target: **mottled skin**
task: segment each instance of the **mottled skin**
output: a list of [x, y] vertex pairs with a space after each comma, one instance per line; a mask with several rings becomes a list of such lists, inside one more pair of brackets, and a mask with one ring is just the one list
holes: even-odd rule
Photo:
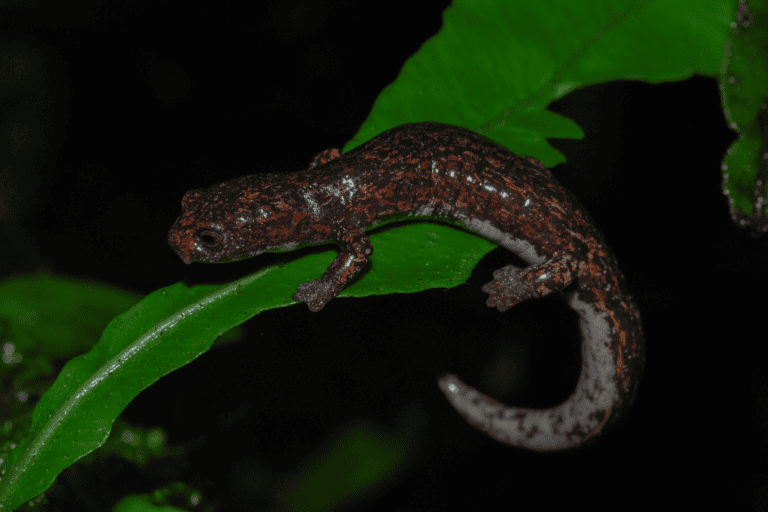
[[364, 232], [388, 222], [418, 218], [449, 222], [495, 241], [528, 262], [528, 267], [507, 266], [494, 272], [494, 280], [481, 288], [490, 295], [486, 304], [503, 312], [521, 301], [561, 291], [575, 279], [576, 285], [567, 296], [568, 303], [580, 315], [583, 366], [575, 392], [561, 405], [548, 409], [527, 409], [505, 406], [468, 386], [449, 373], [438, 384], [454, 407], [471, 423], [503, 443], [535, 450], [557, 450], [582, 445], [617, 419], [633, 400], [643, 367], [643, 339], [638, 311], [613, 254], [581, 205], [538, 160], [518, 156], [486, 138], [458, 127], [427, 122], [397, 126], [342, 156], [336, 148], [317, 155], [307, 171], [246, 176], [205, 189], [188, 192], [182, 200], [182, 214], [169, 232], [169, 243], [185, 262], [231, 262], [269, 251], [288, 251], [307, 245], [333, 242], [342, 249], [320, 279], [301, 284], [292, 298], [305, 302], [312, 311], [319, 311], [366, 265], [374, 249]]

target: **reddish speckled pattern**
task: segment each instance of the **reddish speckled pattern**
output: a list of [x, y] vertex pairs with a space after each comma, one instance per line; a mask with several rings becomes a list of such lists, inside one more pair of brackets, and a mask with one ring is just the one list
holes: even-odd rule
[[523, 269], [510, 266], [494, 271], [494, 280], [482, 288], [490, 295], [486, 303], [503, 311], [524, 300], [559, 291], [576, 279], [577, 286], [567, 299], [581, 317], [583, 366], [576, 392], [564, 403], [551, 409], [532, 410], [509, 407], [483, 395], [450, 374], [439, 380], [442, 391], [467, 420], [502, 442], [535, 450], [557, 450], [584, 444], [617, 418], [633, 399], [643, 366], [643, 340], [638, 311], [615, 259], [585, 210], [542, 164], [532, 158], [519, 157], [482, 136], [458, 127], [434, 123], [420, 123], [397, 126], [342, 156], [336, 148], [317, 155], [306, 172], [246, 176], [205, 189], [188, 192], [182, 200], [182, 214], [169, 232], [169, 243], [185, 262], [231, 262], [269, 251], [288, 251], [307, 245], [334, 242], [342, 250], [320, 279], [301, 284], [292, 298], [306, 302], [312, 311], [319, 311], [364, 267], [374, 250], [364, 231], [389, 222], [413, 217], [451, 222], [499, 242], [531, 265]]

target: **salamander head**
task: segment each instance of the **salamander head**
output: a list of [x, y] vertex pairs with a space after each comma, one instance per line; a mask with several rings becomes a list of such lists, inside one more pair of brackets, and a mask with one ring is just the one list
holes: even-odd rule
[[305, 217], [296, 201], [287, 198], [283, 188], [273, 175], [254, 175], [240, 178], [208, 188], [190, 191], [182, 198], [182, 213], [172, 227], [168, 235], [169, 244], [184, 262], [188, 264], [194, 261], [217, 263], [236, 261], [254, 256], [269, 250], [275, 250], [292, 245], [297, 235], [298, 220]]

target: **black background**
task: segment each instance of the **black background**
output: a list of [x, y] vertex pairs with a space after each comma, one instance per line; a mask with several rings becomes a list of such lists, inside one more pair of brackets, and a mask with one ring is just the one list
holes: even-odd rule
[[[586, 206], [616, 253], [641, 309], [647, 342], [647, 368], [637, 401], [628, 418], [591, 448], [564, 453], [538, 454], [503, 446], [469, 427], [448, 405], [435, 384], [436, 373], [447, 368], [479, 387], [507, 386], [501, 400], [522, 406], [552, 406], [568, 396], [578, 375], [578, 335], [574, 315], [556, 299], [521, 305], [504, 314], [486, 307], [480, 287], [511, 257], [499, 249], [478, 264], [468, 283], [453, 289], [362, 299], [337, 299], [316, 315], [303, 304], [264, 313], [247, 323], [244, 341], [213, 350], [149, 388], [122, 415], [135, 425], [164, 427], [173, 445], [195, 445], [179, 478], [200, 489], [223, 510], [279, 509], [280, 483], [307, 466], [306, 459], [350, 425], [367, 422], [417, 439], [409, 464], [386, 488], [361, 498], [354, 510], [478, 510], [504, 503], [508, 509], [533, 503], [546, 510], [569, 506], [631, 510], [727, 506], [733, 509], [758, 509], [768, 492], [766, 476], [765, 333], [766, 239], [754, 239], [731, 223], [719, 163], [736, 134], [725, 125], [716, 80], [697, 76], [681, 82], [655, 85], [628, 81], [585, 87], [549, 107], [575, 120], [587, 134], [583, 140], [552, 140], [569, 160], [552, 171]], [[185, 191], [255, 172], [302, 170], [321, 149], [340, 147], [356, 133], [381, 89], [393, 81], [404, 61], [439, 30], [445, 2], [342, 2], [288, 1], [264, 3], [89, 0], [74, 2], [5, 2], [0, 8], [0, 72], [7, 77], [28, 73], [29, 89], [0, 76], [1, 216], [0, 272], [7, 277], [43, 268], [146, 293], [182, 280], [191, 284], [229, 281], [275, 261], [271, 255], [229, 265], [182, 264], [165, 240]], [[99, 477], [99, 489], [88, 490], [97, 509], [105, 510], [128, 492], [146, 492], [169, 481], [148, 479], [125, 468]], [[491, 362], [509, 368], [509, 382], [498, 384], [483, 373]]]

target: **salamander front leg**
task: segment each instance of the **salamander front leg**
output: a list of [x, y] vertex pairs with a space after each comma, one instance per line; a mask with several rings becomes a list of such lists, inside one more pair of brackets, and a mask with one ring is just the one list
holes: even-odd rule
[[353, 277], [360, 272], [368, 261], [373, 250], [370, 240], [360, 231], [349, 229], [334, 240], [344, 249], [333, 261], [320, 279], [302, 283], [292, 297], [292, 299], [305, 302], [311, 311], [318, 312], [332, 299], [337, 296]]

